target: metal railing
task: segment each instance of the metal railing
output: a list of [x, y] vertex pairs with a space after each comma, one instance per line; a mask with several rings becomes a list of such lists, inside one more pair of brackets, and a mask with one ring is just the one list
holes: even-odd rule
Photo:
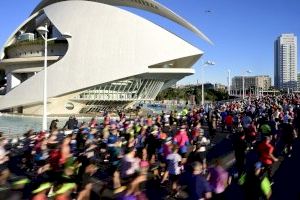
[[15, 128], [9, 127], [0, 127], [0, 132], [2, 132], [4, 137], [12, 139], [13, 138], [21, 137], [24, 133], [28, 131], [30, 129], [28, 129], [24, 127], [13, 127]]
[[73, 100], [96, 101], [124, 101], [147, 100], [154, 100], [158, 93], [164, 85], [164, 80], [149, 79], [135, 78], [130, 79], [118, 81], [97, 86], [91, 89], [86, 90], [77, 96], [75, 96]]

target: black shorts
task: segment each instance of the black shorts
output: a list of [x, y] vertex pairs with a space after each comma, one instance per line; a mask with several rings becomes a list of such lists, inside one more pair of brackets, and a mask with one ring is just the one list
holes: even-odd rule
[[179, 152], [179, 155], [183, 158], [187, 158], [187, 154], [188, 156], [187, 152]]
[[180, 176], [178, 175], [169, 174], [169, 180], [172, 182], [178, 182]]
[[202, 163], [203, 163], [205, 159], [206, 162], [206, 151], [202, 152], [198, 152], [200, 153], [198, 154], [200, 159], [201, 159]]
[[0, 164], [0, 176], [4, 170], [8, 169], [8, 167], [6, 163], [2, 164]]
[[126, 185], [133, 181], [134, 179], [138, 177], [138, 173], [135, 173], [128, 176], [124, 177], [121, 177], [121, 180], [122, 184]]
[[225, 199], [225, 193], [223, 192], [221, 193], [217, 193], [219, 194], [213, 193], [213, 199], [216, 200], [221, 200]]

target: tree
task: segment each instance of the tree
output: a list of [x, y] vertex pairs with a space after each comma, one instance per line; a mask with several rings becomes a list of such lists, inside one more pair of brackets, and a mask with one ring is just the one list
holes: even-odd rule
[[[202, 97], [202, 90], [201, 86], [189, 86], [185, 88], [169, 88], [164, 90], [159, 93], [156, 99], [157, 100], [170, 100], [179, 99], [187, 101], [191, 95], [194, 95], [195, 97], [196, 104], [200, 104]], [[205, 99], [211, 101], [219, 101], [227, 99], [229, 99], [229, 97], [226, 91], [219, 91], [212, 89], [208, 89], [206, 90], [205, 91]]]

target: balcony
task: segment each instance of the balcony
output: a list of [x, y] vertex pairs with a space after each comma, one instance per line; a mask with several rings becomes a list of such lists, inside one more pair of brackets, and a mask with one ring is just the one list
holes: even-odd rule
[[[5, 55], [4, 59], [23, 58], [39, 57], [43, 57], [44, 55], [44, 40], [40, 39], [35, 40], [19, 41], [5, 48]], [[67, 40], [54, 40], [48, 42], [48, 56], [63, 56], [65, 55], [68, 48], [68, 45]]]

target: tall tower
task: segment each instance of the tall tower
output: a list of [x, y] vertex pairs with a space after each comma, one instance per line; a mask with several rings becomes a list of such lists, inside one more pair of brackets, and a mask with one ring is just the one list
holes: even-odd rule
[[276, 88], [280, 89], [289, 90], [287, 89], [297, 90], [297, 37], [293, 34], [283, 34], [275, 41], [274, 50], [275, 55], [274, 58], [274, 84]]

